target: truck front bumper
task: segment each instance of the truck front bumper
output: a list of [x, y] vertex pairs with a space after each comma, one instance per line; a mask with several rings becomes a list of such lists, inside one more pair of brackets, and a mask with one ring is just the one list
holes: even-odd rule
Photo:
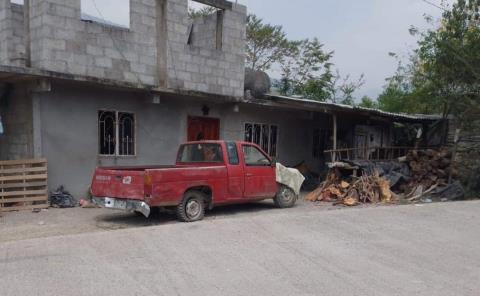
[[151, 210], [149, 205], [142, 201], [122, 199], [113, 198], [105, 197], [93, 197], [92, 200], [95, 204], [106, 208], [123, 210], [128, 211], [133, 211], [142, 213], [146, 217], [148, 218]]

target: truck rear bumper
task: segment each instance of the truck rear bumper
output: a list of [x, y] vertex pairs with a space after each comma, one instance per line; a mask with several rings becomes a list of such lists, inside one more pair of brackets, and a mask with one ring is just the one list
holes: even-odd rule
[[93, 197], [92, 199], [94, 203], [102, 207], [113, 209], [116, 209], [128, 211], [134, 211], [142, 213], [146, 217], [148, 218], [151, 210], [149, 205], [142, 201], [124, 199], [120, 199], [105, 197]]

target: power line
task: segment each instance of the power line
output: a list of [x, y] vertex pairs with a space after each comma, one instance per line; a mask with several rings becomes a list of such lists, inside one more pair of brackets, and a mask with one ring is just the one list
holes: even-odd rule
[[[113, 44], [115, 48], [119, 53], [125, 61], [129, 61], [128, 60], [123, 52], [117, 44], [115, 38], [113, 38], [113, 37], [107, 29], [107, 34], [112, 41]], [[97, 4], [95, 0], [92, 0], [93, 5], [95, 9], [103, 21], [104, 23], [104, 27], [107, 27], [106, 23], [107, 23], [106, 19], [103, 15], [99, 8], [98, 8]], [[133, 75], [135, 76], [138, 81], [138, 82], [141, 86], [143, 83], [143, 82], [139, 76], [135, 71], [132, 71]]]
[[437, 8], [444, 11], [448, 11], [447, 10], [446, 8], [439, 5], [428, 0], [421, 0], [421, 1]]

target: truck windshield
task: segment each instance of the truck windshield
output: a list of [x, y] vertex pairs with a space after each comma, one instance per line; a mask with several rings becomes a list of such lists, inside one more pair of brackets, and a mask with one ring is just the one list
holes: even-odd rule
[[223, 156], [220, 144], [188, 144], [182, 146], [178, 158], [178, 162], [183, 163], [209, 163], [215, 162], [223, 163]]

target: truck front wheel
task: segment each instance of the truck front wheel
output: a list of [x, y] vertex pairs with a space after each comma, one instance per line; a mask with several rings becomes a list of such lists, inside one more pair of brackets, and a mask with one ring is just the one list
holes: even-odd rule
[[279, 184], [279, 190], [274, 198], [274, 202], [277, 207], [282, 208], [289, 208], [293, 207], [296, 203], [298, 197], [292, 189], [282, 184]]
[[186, 192], [182, 201], [177, 207], [176, 211], [178, 219], [183, 222], [193, 222], [201, 220], [204, 218], [205, 210], [205, 204], [206, 198], [203, 193], [196, 191], [190, 191]]

